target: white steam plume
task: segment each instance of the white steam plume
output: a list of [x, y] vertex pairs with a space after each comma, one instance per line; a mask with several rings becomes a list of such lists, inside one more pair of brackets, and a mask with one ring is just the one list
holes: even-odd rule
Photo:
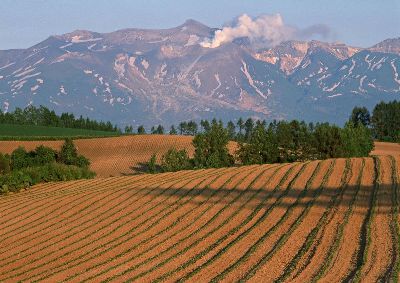
[[330, 33], [329, 28], [323, 25], [315, 25], [302, 30], [285, 24], [281, 15], [280, 14], [270, 15], [262, 15], [253, 19], [245, 13], [239, 17], [234, 25], [225, 27], [221, 30], [216, 31], [213, 39], [206, 39], [201, 43], [201, 46], [209, 48], [216, 48], [225, 43], [230, 42], [238, 38], [244, 37], [248, 37], [251, 43], [264, 46], [275, 46], [284, 41], [295, 39], [306, 39], [316, 34], [325, 37]]

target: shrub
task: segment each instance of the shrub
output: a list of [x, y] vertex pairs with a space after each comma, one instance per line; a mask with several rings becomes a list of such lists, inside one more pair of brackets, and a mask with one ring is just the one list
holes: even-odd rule
[[59, 154], [59, 162], [63, 163], [67, 165], [74, 165], [78, 156], [77, 150], [72, 140], [73, 139], [67, 138], [69, 139], [66, 139], [63, 145]]
[[30, 161], [31, 159], [25, 148], [21, 147], [19, 147], [11, 153], [11, 169], [14, 170], [19, 170], [30, 166]]
[[147, 171], [152, 174], [157, 172], [156, 155], [157, 154], [153, 154], [150, 159], [148, 163], [147, 164]]
[[4, 175], [0, 175], [0, 193], [15, 192], [28, 187], [39, 183], [44, 182], [66, 181], [80, 179], [89, 179], [94, 177], [95, 173], [91, 172], [86, 168], [81, 168], [74, 166], [63, 165], [63, 164], [52, 163], [43, 166], [26, 168], [19, 170], [14, 171], [10, 173]]
[[88, 168], [90, 164], [90, 161], [85, 157], [81, 155], [78, 155], [78, 153], [74, 143], [73, 143], [72, 139], [66, 139], [65, 142], [62, 147], [58, 157], [58, 161], [66, 165], [74, 165], [83, 168]]
[[161, 165], [162, 171], [167, 172], [173, 172], [192, 168], [192, 165], [189, 157], [185, 149], [182, 150], [170, 149], [166, 154], [162, 156], [162, 160]]
[[34, 164], [38, 166], [39, 166], [51, 163], [56, 162], [56, 160], [57, 152], [54, 150], [48, 147], [41, 145], [42, 146], [38, 146], [35, 151], [35, 155], [34, 160], [35, 158]]
[[7, 155], [3, 155], [1, 152], [0, 155], [0, 175], [10, 173], [11, 169], [10, 164], [10, 157]]

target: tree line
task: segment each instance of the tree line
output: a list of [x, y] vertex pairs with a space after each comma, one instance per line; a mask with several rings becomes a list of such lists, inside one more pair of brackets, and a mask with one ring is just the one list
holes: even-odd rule
[[[349, 120], [354, 125], [361, 124], [370, 130], [372, 137], [376, 140], [381, 141], [400, 142], [400, 113], [400, 102], [393, 101], [388, 103], [382, 102], [376, 105], [371, 115], [366, 107], [355, 107], [353, 110]], [[237, 122], [229, 121], [225, 128], [230, 140], [240, 142], [249, 142], [252, 133], [259, 123], [266, 125], [266, 121], [259, 121], [249, 118], [246, 120], [239, 118]], [[201, 120], [199, 124], [194, 121], [189, 121], [181, 122], [178, 126], [172, 125], [168, 133], [171, 135], [188, 135], [192, 136], [209, 131], [211, 126], [210, 120]], [[308, 124], [294, 120], [291, 123], [300, 125], [303, 130], [306, 126], [312, 132], [317, 125], [326, 125], [326, 123]], [[166, 134], [167, 132], [162, 125], [152, 126], [150, 134]], [[147, 134], [143, 124], [137, 128], [137, 134]], [[272, 125], [278, 125], [278, 127], [285, 127], [285, 122], [272, 121]], [[128, 125], [125, 129], [125, 133], [133, 133], [133, 127]]]
[[[250, 118], [246, 120], [240, 119], [234, 124], [231, 120], [225, 127], [222, 121], [212, 120], [213, 121], [202, 120], [199, 127], [194, 121], [180, 123], [177, 129], [172, 125], [170, 134], [194, 135], [193, 143], [195, 151], [191, 159], [185, 150], [170, 149], [161, 159], [158, 164], [154, 154], [148, 163], [149, 172], [168, 171], [175, 171], [187, 169], [210, 168], [228, 167], [237, 164], [243, 164], [247, 165], [254, 164], [277, 163], [344, 157], [361, 157], [368, 156], [373, 149], [375, 140], [395, 142], [400, 142], [400, 102], [393, 101], [388, 103], [382, 102], [376, 105], [371, 115], [366, 107], [355, 107], [352, 112], [346, 124], [342, 127], [327, 123], [306, 123], [302, 121], [273, 121], [269, 123], [265, 121], [255, 120]], [[238, 142], [238, 150], [234, 153], [228, 151], [227, 144], [232, 140]]]
[[88, 118], [83, 118], [83, 116], [76, 118], [72, 113], [62, 113], [61, 115], [57, 115], [54, 111], [43, 106], [37, 107], [33, 106], [29, 106], [24, 109], [17, 108], [12, 112], [3, 113], [0, 109], [0, 124], [8, 124], [29, 125], [44, 126], [68, 128], [84, 129], [100, 131], [115, 132], [120, 132], [120, 129], [109, 121], [107, 122], [92, 120]]

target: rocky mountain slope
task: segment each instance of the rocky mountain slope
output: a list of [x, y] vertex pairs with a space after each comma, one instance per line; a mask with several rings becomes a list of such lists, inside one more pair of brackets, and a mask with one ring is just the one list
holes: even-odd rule
[[339, 43], [288, 41], [269, 49], [254, 50], [245, 38], [224, 44], [217, 48], [204, 48], [199, 44], [206, 38], [211, 38], [216, 30], [195, 21], [190, 20], [175, 28], [160, 30], [127, 29], [109, 33], [99, 33], [78, 30], [68, 34], [53, 36], [28, 49], [0, 51], [0, 110], [7, 111], [32, 104], [46, 106], [59, 112], [66, 111], [98, 119], [114, 121], [119, 124], [150, 125], [161, 123], [167, 125], [188, 119], [214, 118], [235, 119], [240, 116], [267, 119], [304, 119], [310, 121], [326, 121], [343, 123], [354, 105], [364, 105], [371, 107], [381, 100], [400, 99], [400, 38], [386, 40], [370, 48], [363, 49]]

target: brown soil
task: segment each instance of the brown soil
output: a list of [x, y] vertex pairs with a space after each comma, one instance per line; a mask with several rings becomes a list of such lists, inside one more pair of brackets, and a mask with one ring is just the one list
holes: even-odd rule
[[371, 228], [371, 243], [368, 250], [367, 259], [363, 269], [361, 271], [361, 281], [366, 282], [376, 282], [381, 281], [389, 267], [394, 253], [393, 248], [394, 244], [392, 240], [396, 239], [396, 235], [392, 234], [391, 225], [392, 216], [391, 211], [393, 205], [392, 200], [392, 169], [389, 157], [380, 157], [381, 167], [381, 176], [377, 194], [376, 208]]
[[[191, 156], [195, 150], [192, 144], [193, 137], [189, 136], [151, 135], [136, 135], [134, 136], [127, 136], [106, 138], [88, 139], [76, 140], [75, 143], [79, 153], [90, 159], [91, 163], [91, 169], [96, 172], [98, 177], [119, 176], [129, 174], [140, 173], [143, 168], [143, 164], [149, 161], [154, 152], [159, 157], [166, 153], [170, 148], [181, 149], [186, 149]], [[10, 153], [19, 146], [23, 146], [28, 150], [34, 150], [37, 146], [44, 145], [59, 150], [64, 141], [0, 141], [0, 152], [5, 153]], [[236, 151], [237, 145], [235, 142], [231, 142], [228, 147], [232, 154]]]
[[[356, 263], [356, 254], [360, 247], [358, 246], [361, 232], [361, 227], [366, 216], [369, 207], [368, 203], [372, 193], [372, 187], [374, 175], [374, 164], [372, 158], [365, 159], [365, 164], [363, 172], [363, 177], [361, 181], [361, 187], [354, 205], [353, 212], [349, 219], [349, 223], [345, 228], [343, 234], [343, 238], [336, 255], [328, 272], [321, 280], [321, 282], [338, 282], [344, 279], [350, 269], [355, 267]], [[353, 175], [352, 179], [350, 183], [356, 182], [361, 169], [362, 159], [353, 159], [353, 165], [352, 169]]]
[[400, 144], [396, 143], [384, 142], [375, 142], [375, 147], [373, 151], [372, 150], [371, 155], [388, 155], [399, 156], [400, 154]]
[[[85, 280], [98, 282], [107, 279], [118, 282], [133, 278], [143, 272], [138, 281], [151, 281], [170, 273], [164, 279], [171, 282], [183, 277], [198, 267], [198, 272], [188, 281], [208, 281], [238, 261], [223, 281], [236, 281], [252, 268], [262, 257], [271, 252], [272, 257], [259, 268], [251, 280], [267, 282], [277, 279], [290, 264], [311, 231], [315, 227], [340, 187], [345, 164], [344, 159], [338, 159], [327, 183], [304, 218], [282, 246], [276, 247], [277, 242], [296, 222], [322, 181], [332, 160], [322, 161], [321, 168], [305, 196], [291, 208], [291, 212], [245, 260], [238, 260], [266, 233], [280, 220], [302, 191], [317, 165], [318, 161], [310, 162], [293, 183], [291, 188], [267, 216], [262, 216], [283, 193], [304, 164], [249, 166], [149, 175], [110, 178], [38, 185], [27, 191], [0, 197], [0, 281], [5, 282], [45, 280], [49, 282], [62, 281], [73, 282]], [[374, 178], [374, 164], [372, 158], [367, 158], [359, 192], [355, 200], [352, 213], [346, 226], [337, 251], [330, 251], [333, 241], [356, 190], [362, 159], [354, 158], [352, 162], [352, 173], [342, 197], [328, 214], [328, 220], [316, 235], [315, 242], [296, 265], [287, 282], [309, 282], [315, 275], [330, 252], [335, 253], [332, 262], [321, 282], [341, 282], [357, 264], [355, 256], [358, 250], [362, 224], [367, 214]], [[361, 281], [370, 282], [382, 278], [391, 265], [394, 252], [392, 240], [398, 240], [392, 229], [392, 175], [390, 158], [381, 156], [381, 182], [378, 191], [375, 211], [371, 227], [371, 241], [361, 275]], [[287, 171], [293, 166], [293, 170], [277, 190], [273, 191]], [[186, 262], [202, 252], [201, 256], [186, 266]], [[396, 156], [397, 169], [400, 176], [400, 156]], [[251, 214], [262, 203], [261, 211]], [[227, 220], [226, 224], [212, 231]], [[243, 222], [251, 215], [249, 222]], [[230, 232], [238, 226], [238, 231]]]

